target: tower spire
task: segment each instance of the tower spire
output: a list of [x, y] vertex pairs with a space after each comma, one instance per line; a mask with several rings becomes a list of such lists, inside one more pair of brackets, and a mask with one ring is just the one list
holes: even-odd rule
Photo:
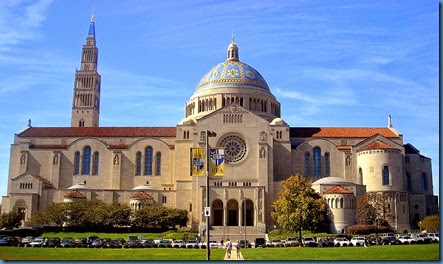
[[94, 9], [92, 12], [91, 21], [90, 19], [90, 24], [88, 32], [88, 37], [90, 36], [95, 38], [95, 24], [94, 13]]

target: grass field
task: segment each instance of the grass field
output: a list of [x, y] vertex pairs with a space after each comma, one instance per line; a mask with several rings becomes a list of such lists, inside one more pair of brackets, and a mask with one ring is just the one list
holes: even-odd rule
[[[245, 260], [257, 261], [258, 260], [312, 260], [316, 261], [321, 260], [328, 260], [332, 261], [341, 260], [355, 260], [359, 261], [366, 260], [374, 261], [387, 260], [395, 260], [402, 261], [406, 260], [417, 261], [436, 261], [440, 259], [439, 248], [439, 244], [429, 244], [427, 245], [372, 246], [367, 248], [361, 247], [321, 248], [300, 248], [296, 247], [284, 248], [259, 248], [243, 249], [242, 252]], [[0, 250], [0, 259], [9, 261], [32, 260], [36, 261], [51, 260], [55, 261], [68, 260], [114, 260], [118, 261], [127, 260], [206, 260], [206, 249], [188, 249], [162, 248], [140, 249], [105, 249], [83, 248], [44, 248], [2, 247]], [[223, 260], [225, 253], [223, 249], [211, 249], [211, 260]]]

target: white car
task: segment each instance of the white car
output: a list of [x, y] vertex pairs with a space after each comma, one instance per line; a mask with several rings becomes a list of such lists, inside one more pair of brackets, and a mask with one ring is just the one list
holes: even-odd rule
[[433, 239], [432, 240], [432, 241], [438, 243], [439, 241], [439, 233], [428, 233], [427, 236]]
[[334, 240], [334, 246], [348, 246], [350, 245], [350, 241], [347, 238], [343, 237], [336, 237]]
[[173, 242], [172, 240], [171, 246], [174, 248], [180, 248], [183, 244], [184, 246], [184, 244], [183, 240], [174, 240]]
[[186, 244], [186, 248], [196, 248], [194, 247], [198, 246], [197, 240], [189, 240]]
[[209, 244], [210, 248], [219, 248], [220, 246], [220, 244], [216, 241], [213, 240], [209, 241]]
[[363, 237], [357, 236], [359, 237], [353, 237], [351, 240], [351, 244], [354, 246], [363, 246], [365, 243], [365, 238]]
[[30, 246], [35, 247], [39, 247], [43, 246], [46, 240], [46, 238], [44, 237], [39, 237], [35, 238], [32, 242], [29, 243]]
[[410, 236], [406, 235], [402, 235], [397, 238], [402, 244], [416, 244], [417, 242], [418, 241], [414, 238]]

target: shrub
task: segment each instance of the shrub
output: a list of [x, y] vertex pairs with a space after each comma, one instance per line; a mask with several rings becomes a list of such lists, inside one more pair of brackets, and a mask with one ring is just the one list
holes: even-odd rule
[[374, 233], [381, 233], [392, 232], [390, 228], [386, 226], [382, 226], [368, 225], [363, 224], [361, 225], [355, 225], [348, 227], [347, 231], [348, 231], [349, 234], [362, 235], [366, 235]]

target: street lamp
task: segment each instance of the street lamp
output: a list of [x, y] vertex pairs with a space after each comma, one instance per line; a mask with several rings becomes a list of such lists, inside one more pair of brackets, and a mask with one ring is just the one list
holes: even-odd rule
[[[209, 141], [208, 143], [209, 137], [216, 137], [216, 133], [212, 131], [206, 130], [205, 151], [205, 164], [206, 168], [205, 172], [206, 176], [206, 207], [208, 208], [210, 207], [209, 192]], [[209, 243], [210, 237], [210, 222], [209, 224], [210, 213], [207, 213], [206, 216], [206, 258], [209, 262], [210, 258], [210, 247]]]

